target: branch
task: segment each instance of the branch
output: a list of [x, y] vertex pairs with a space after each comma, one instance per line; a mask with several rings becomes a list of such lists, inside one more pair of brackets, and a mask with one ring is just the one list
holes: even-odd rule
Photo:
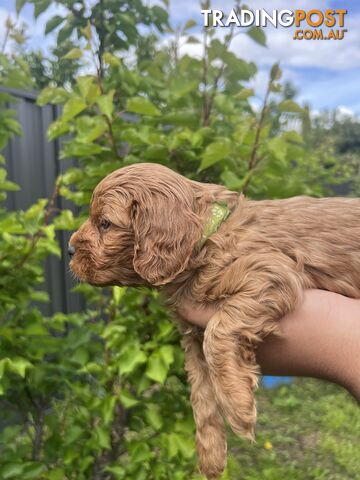
[[[259, 162], [263, 158], [258, 158], [257, 154], [260, 144], [260, 137], [261, 133], [264, 123], [267, 111], [269, 96], [271, 92], [271, 89], [273, 82], [270, 77], [268, 84], [266, 92], [264, 98], [259, 120], [256, 127], [255, 138], [248, 164], [248, 170], [249, 172], [255, 169]], [[243, 186], [242, 192], [246, 195], [249, 185], [251, 176], [249, 175]]]
[[98, 73], [101, 80], [104, 78], [104, 66], [103, 57], [105, 50], [105, 40], [106, 30], [104, 22], [104, 4], [103, 0], [99, 0], [100, 10], [100, 24], [98, 33], [99, 39], [98, 59], [99, 65], [99, 69]]
[[203, 123], [204, 127], [207, 123], [208, 119], [208, 94], [207, 90], [208, 76], [208, 48], [207, 43], [208, 41], [207, 28], [204, 28], [204, 33], [203, 42], [204, 46], [203, 67], [203, 79], [202, 77], [204, 91], [203, 92]]
[[[204, 55], [204, 73], [203, 78], [205, 79], [204, 86], [204, 105], [203, 122], [203, 126], [208, 126], [213, 106], [214, 100], [219, 88], [219, 83], [222, 76], [224, 72], [226, 65], [225, 61], [223, 61], [214, 80], [214, 83], [211, 95], [208, 98], [207, 85], [208, 63], [207, 35], [205, 37], [206, 32], [206, 28], [205, 26], [204, 37], [204, 41], [206, 40]], [[227, 37], [225, 44], [226, 50], [228, 50], [234, 37], [235, 26], [233, 23], [231, 26], [230, 32]]]
[[[95, 52], [91, 41], [89, 39], [89, 44], [95, 67], [96, 71], [96, 77], [100, 90], [102, 96], [104, 93], [104, 88], [103, 81], [104, 75], [103, 58], [105, 46], [104, 45], [104, 37], [99, 35], [99, 33], [96, 29], [99, 37], [99, 41], [98, 56]], [[119, 154], [117, 147], [112, 123], [108, 117], [105, 114], [104, 117], [108, 127], [108, 132], [111, 146], [116, 159], [120, 159], [122, 158]], [[95, 29], [97, 27], [92, 23]], [[103, 17], [102, 20], [103, 23]]]
[[56, 200], [59, 194], [61, 177], [58, 177], [55, 184], [53, 192], [50, 198], [46, 207], [45, 212], [44, 218], [41, 226], [37, 232], [32, 236], [30, 247], [28, 251], [24, 256], [12, 269], [16, 270], [20, 269], [30, 257], [34, 251], [38, 242], [43, 235], [42, 228], [48, 225], [50, 218], [51, 214], [56, 210], [55, 205]]
[[35, 431], [35, 436], [33, 440], [32, 459], [34, 461], [39, 461], [40, 457], [41, 450], [43, 438], [45, 413], [43, 408], [38, 413], [38, 415], [34, 425]]
[[27, 384], [24, 389], [27, 396], [29, 400], [35, 411], [34, 414], [34, 421], [33, 425], [35, 430], [35, 434], [32, 440], [33, 447], [32, 450], [32, 460], [37, 462], [40, 458], [41, 449], [42, 445], [44, 429], [45, 410], [45, 406], [36, 400], [33, 396]]
[[179, 59], [179, 53], [180, 35], [180, 31], [178, 28], [175, 33], [175, 37], [174, 41], [171, 46], [173, 50], [175, 69], [178, 65]]
[[6, 28], [3, 42], [2, 46], [1, 51], [4, 55], [6, 47], [9, 38], [10, 30], [10, 15], [5, 23], [6, 24]]
[[106, 466], [118, 460], [119, 456], [122, 455], [123, 450], [121, 449], [122, 443], [126, 428], [129, 422], [131, 411], [126, 409], [119, 403], [118, 403], [115, 410], [114, 419], [112, 423], [110, 444], [111, 444], [110, 450], [102, 450], [96, 458], [93, 467], [92, 476], [93, 480], [99, 480], [101, 471], [103, 471]]
[[112, 123], [109, 118], [105, 115], [105, 119], [107, 123], [108, 127], [108, 132], [112, 149], [116, 159], [121, 159], [121, 157], [117, 149], [115, 137], [113, 130], [113, 126]]

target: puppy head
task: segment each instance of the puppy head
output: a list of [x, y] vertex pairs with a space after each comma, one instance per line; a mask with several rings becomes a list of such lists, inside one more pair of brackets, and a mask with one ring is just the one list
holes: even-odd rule
[[115, 171], [100, 182], [94, 191], [90, 208], [90, 217], [71, 238], [69, 244], [73, 254], [70, 266], [74, 273], [82, 280], [98, 286], [113, 285], [162, 285], [169, 282], [185, 269], [196, 243], [200, 240], [202, 232], [202, 221], [196, 210], [196, 201], [191, 181], [163, 166], [155, 164], [136, 164]]

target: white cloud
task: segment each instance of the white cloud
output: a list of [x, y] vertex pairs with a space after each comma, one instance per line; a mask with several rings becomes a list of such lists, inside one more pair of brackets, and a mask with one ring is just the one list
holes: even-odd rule
[[[267, 36], [268, 48], [266, 49], [256, 44], [245, 35], [240, 34], [233, 41], [232, 50], [243, 58], [250, 60], [256, 59], [259, 64], [268, 66], [279, 60], [283, 65], [295, 67], [308, 67], [325, 68], [331, 70], [342, 70], [355, 67], [360, 67], [360, 31], [358, 27], [360, 20], [360, 13], [353, 13], [345, 16], [345, 26], [348, 30], [343, 40], [293, 40], [294, 27], [288, 28], [280, 27], [276, 29], [270, 25], [264, 29]], [[203, 18], [200, 13], [201, 7], [195, 0], [182, 0], [181, 4], [175, 1], [171, 2], [171, 15], [173, 19], [185, 21], [190, 18], [196, 19], [200, 28], [203, 24]], [[248, 2], [251, 9], [257, 9], [264, 8], [268, 11], [289, 9], [289, 2], [285, 0], [271, 0], [271, 7], [263, 0], [253, 0]], [[316, 9], [323, 10], [331, 7], [331, 2], [327, 0], [317, 0], [314, 5], [313, 0], [303, 0], [297, 7], [305, 10]], [[234, 5], [234, 0], [226, 0], [217, 5], [213, 1], [213, 8], [221, 9], [225, 15], [229, 14]], [[185, 48], [189, 52], [199, 53], [199, 47], [191, 46]], [[229, 30], [225, 28], [218, 28], [218, 34], [223, 37]], [[239, 28], [239, 33], [243, 30]]]
[[[231, 48], [240, 57], [257, 63], [259, 71], [256, 77], [251, 81], [251, 86], [262, 96], [267, 82], [270, 66], [279, 60], [284, 73], [283, 79], [292, 81], [300, 90], [300, 101], [308, 102], [317, 109], [332, 108], [341, 105], [360, 115], [359, 77], [360, 73], [360, 30], [358, 26], [360, 22], [360, 9], [345, 16], [345, 28], [349, 29], [343, 41], [297, 41], [292, 39], [294, 29], [266, 27], [265, 31], [269, 48], [259, 46], [243, 33], [235, 38]], [[29, 25], [29, 34], [31, 38], [31, 46], [45, 50], [54, 42], [54, 36], [44, 37], [45, 22], [52, 16], [58, 13], [58, 8], [54, 5], [35, 22], [32, 18], [32, 8], [26, 7], [22, 12], [22, 17]], [[183, 24], [192, 17], [199, 24], [189, 33], [202, 39], [200, 32], [203, 21], [200, 4], [197, 0], [171, 0], [170, 4], [171, 20], [177, 24]], [[253, 9], [264, 8], [268, 11], [296, 8], [293, 4], [289, 6], [288, 0], [274, 0], [270, 2], [263, 0], [248, 0], [248, 6]], [[301, 0], [296, 7], [304, 10], [334, 8], [333, 3], [328, 0]], [[187, 44], [181, 48], [182, 52], [200, 58], [203, 48], [201, 44]], [[220, 2], [213, 0], [213, 8], [218, 8], [229, 14], [234, 5], [234, 0], [224, 0]], [[227, 28], [218, 29], [218, 35], [222, 37], [229, 32]], [[0, 11], [0, 18], [5, 19], [8, 12], [3, 7]], [[161, 5], [161, 0], [148, 0], [149, 4], [157, 3]], [[2, 21], [0, 22], [0, 42], [3, 29]]]
[[[260, 71], [250, 83], [257, 93], [263, 95], [267, 84], [270, 66], [279, 60], [283, 71], [283, 80], [290, 80], [299, 88], [301, 101], [306, 102], [318, 109], [334, 109], [340, 104], [360, 116], [360, 101], [359, 97], [360, 83], [360, 31], [358, 27], [360, 20], [360, 13], [353, 13], [345, 17], [345, 26], [348, 30], [344, 40], [338, 41], [333, 40], [325, 41], [316, 40], [310, 41], [303, 40], [299, 41], [293, 40], [293, 29], [285, 28], [274, 29], [271, 25], [264, 30], [267, 36], [268, 47], [264, 48], [254, 42], [245, 34], [240, 34], [233, 40], [232, 51], [240, 57], [250, 61], [256, 61]], [[306, 10], [314, 8], [319, 9], [329, 8], [330, 2], [325, 0], [314, 2], [310, 0], [303, 0], [300, 7]], [[201, 56], [203, 49], [201, 44], [186, 44], [181, 51], [197, 57]], [[286, 9], [290, 6], [286, 0], [272, 0], [271, 9]], [[249, 3], [252, 8], [264, 8], [270, 10], [264, 1], [255, 0]], [[227, 0], [218, 7], [225, 12], [230, 12], [233, 5], [232, 1]], [[193, 9], [194, 2], [185, 0], [181, 3], [187, 19], [187, 5]], [[218, 28], [218, 36], [223, 37], [229, 30], [225, 28]], [[201, 34], [196, 34], [197, 38], [202, 39]]]
[[12, 9], [0, 8], [0, 41], [2, 40], [5, 32], [5, 24], [6, 18], [10, 15], [13, 21], [18, 25], [25, 23], [27, 27], [25, 32], [28, 38], [28, 45], [33, 49], [40, 49], [44, 52], [48, 50], [50, 46], [54, 44], [54, 35], [45, 36], [45, 27], [48, 20], [54, 16], [63, 14], [67, 11], [65, 8], [56, 4], [52, 4], [48, 9], [35, 20], [33, 16], [33, 6], [27, 5], [20, 13], [16, 21], [15, 5], [15, 1]]
[[248, 60], [256, 58], [263, 65], [270, 65], [279, 60], [284, 65], [295, 67], [308, 67], [325, 68], [331, 70], [342, 70], [355, 67], [360, 67], [360, 31], [358, 27], [360, 20], [360, 15], [354, 15], [346, 19], [345, 25], [348, 30], [343, 40], [293, 40], [294, 28], [280, 28], [276, 29], [270, 26], [265, 29], [267, 37], [268, 48], [264, 48], [256, 44], [249, 38], [245, 35], [240, 35], [235, 38], [232, 46], [232, 50]]
[[350, 108], [346, 106], [340, 105], [341, 106], [337, 107], [338, 119], [340, 115], [341, 118], [349, 118], [347, 117], [353, 118], [356, 116], [354, 111]]
[[[268, 66], [279, 60], [284, 66], [325, 68], [331, 70], [338, 70], [360, 66], [360, 31], [358, 27], [360, 20], [360, 14], [356, 15], [346, 16], [346, 26], [349, 30], [344, 39], [340, 41], [292, 40], [294, 28], [280, 28], [276, 29], [269, 25], [265, 30], [268, 42], [268, 48], [264, 48], [256, 44], [245, 35], [240, 35], [234, 39], [232, 47], [233, 51], [243, 58], [250, 60], [256, 59], [260, 66]], [[51, 37], [44, 37], [45, 22], [54, 15], [61, 13], [62, 8], [54, 4], [35, 21], [29, 15], [21, 18], [29, 24], [29, 34], [31, 38], [31, 45], [45, 49], [51, 42]], [[182, 0], [181, 3], [176, 1], [170, 2], [171, 18], [177, 22], [184, 22], [190, 18], [196, 19], [200, 28], [203, 20], [200, 11], [200, 3], [194, 0]], [[264, 8], [270, 11], [274, 9], [280, 10], [289, 8], [288, 0], [272, 0], [271, 5], [263, 0], [250, 0], [249, 4], [250, 8], [255, 9]], [[315, 6], [313, 0], [302, 0], [300, 7], [305, 10], [314, 8], [322, 10], [330, 6], [329, 0], [317, 0]], [[224, 0], [218, 5], [213, 1], [214, 8], [218, 8], [229, 14], [234, 5], [234, 0]], [[183, 49], [189, 54], [198, 55], [201, 50], [201, 46], [189, 45]], [[227, 29], [219, 29], [219, 36], [225, 35]], [[158, 0], [149, 0], [149, 4], [162, 3]], [[7, 12], [3, 8], [1, 18], [5, 19]]]

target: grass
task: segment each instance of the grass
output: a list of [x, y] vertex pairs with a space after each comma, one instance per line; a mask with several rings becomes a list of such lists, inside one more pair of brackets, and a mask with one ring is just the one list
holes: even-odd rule
[[283, 385], [273, 389], [261, 389], [258, 394], [258, 409], [257, 442], [253, 445], [241, 439], [230, 437], [230, 455], [228, 471], [224, 478], [235, 480], [360, 480], [360, 407], [346, 391], [330, 383], [308, 379], [300, 379], [289, 385]]

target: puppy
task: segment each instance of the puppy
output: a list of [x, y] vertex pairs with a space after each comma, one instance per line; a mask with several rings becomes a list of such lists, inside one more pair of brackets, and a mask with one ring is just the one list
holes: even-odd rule
[[360, 298], [360, 200], [347, 198], [316, 198], [299, 197], [282, 200], [252, 201], [221, 186], [192, 181], [163, 166], [155, 164], [136, 164], [115, 171], [100, 182], [93, 193], [89, 218], [71, 238], [69, 248], [72, 255], [71, 268], [80, 279], [96, 286], [121, 285], [162, 287], [167, 301], [175, 309], [187, 301], [215, 305], [217, 312], [209, 322], [204, 332], [181, 324], [188, 376], [192, 389], [191, 398], [197, 430], [196, 441], [201, 471], [210, 479], [218, 478], [224, 469], [226, 461], [226, 441], [223, 416], [236, 434], [253, 439], [256, 414], [254, 395], [259, 371], [255, 357], [256, 346], [270, 333], [278, 333], [278, 320], [295, 309], [301, 300], [304, 289], [315, 288], [327, 290], [356, 298]]

